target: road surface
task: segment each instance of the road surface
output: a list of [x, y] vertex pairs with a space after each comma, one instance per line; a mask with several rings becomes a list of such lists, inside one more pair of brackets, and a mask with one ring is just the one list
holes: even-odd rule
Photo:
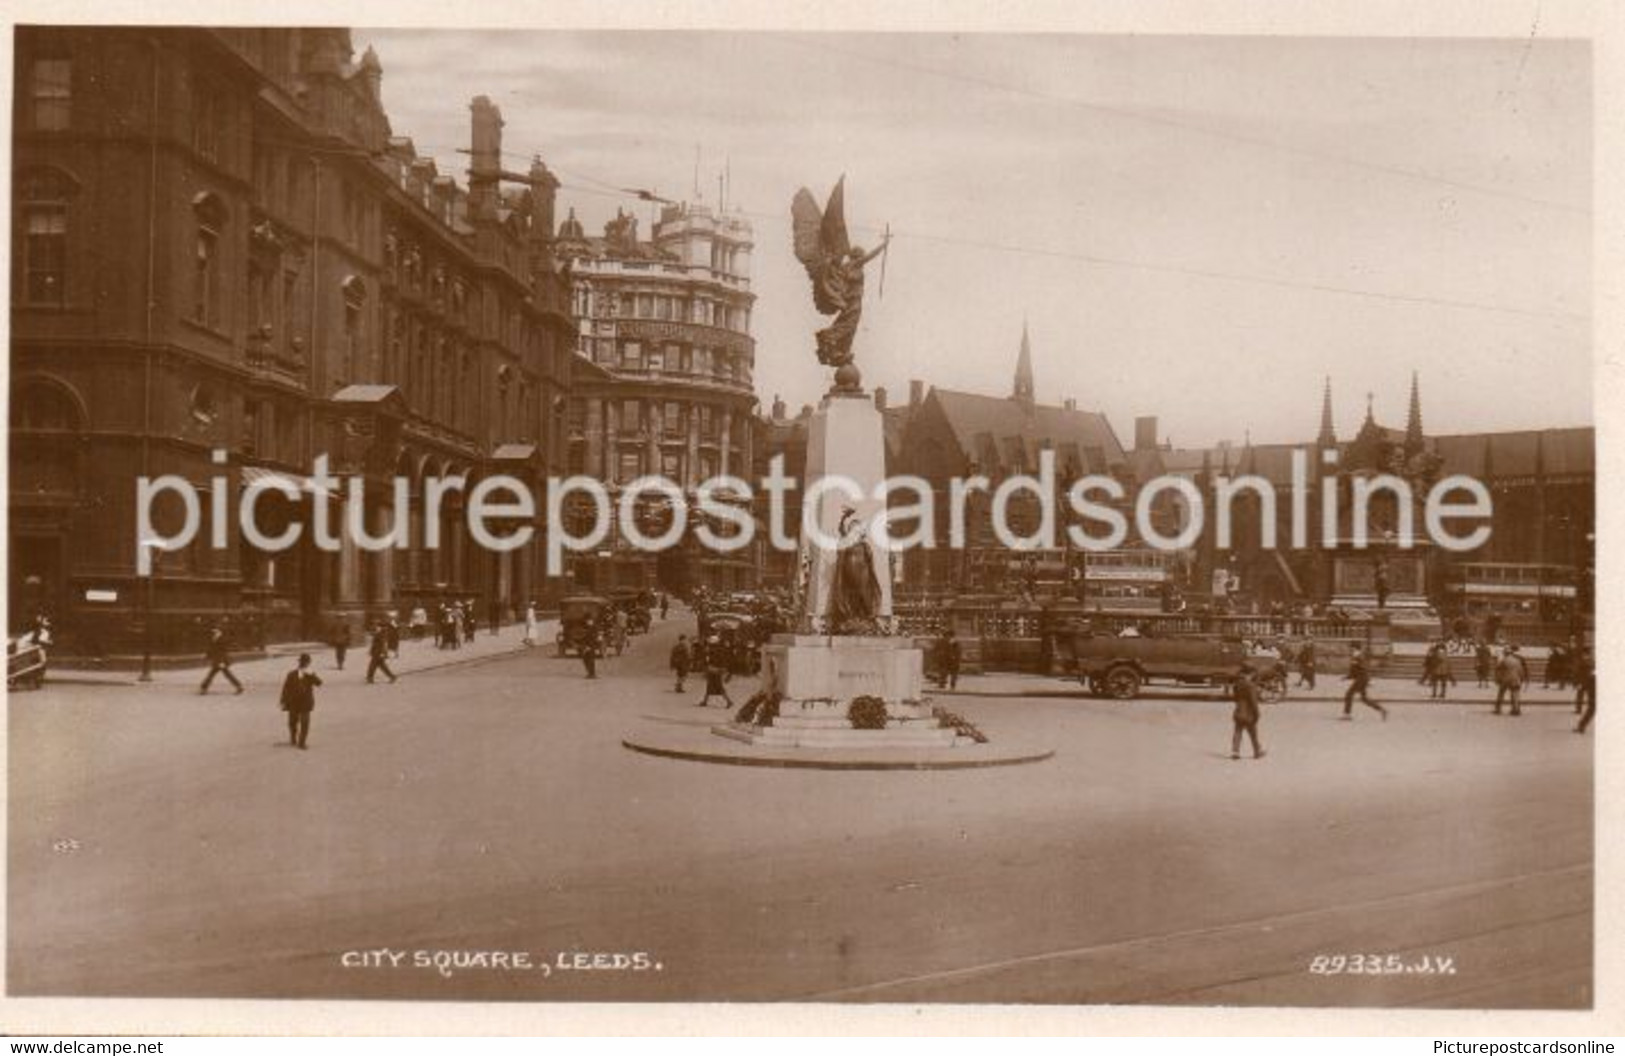
[[792, 771], [708, 765], [630, 753], [620, 738], [645, 724], [716, 722], [665, 680], [664, 653], [687, 621], [673, 617], [592, 682], [547, 649], [366, 687], [355, 670], [328, 678], [306, 752], [290, 748], [269, 679], [242, 696], [196, 697], [171, 686], [53, 687], [10, 698], [9, 991], [21, 995], [589, 1000], [829, 1000], [1584, 1008], [1592, 1003], [1592, 748], [1565, 707], [1529, 707], [1522, 719], [1492, 718], [1484, 706], [1400, 704], [1387, 724], [1366, 710], [1344, 723], [1327, 700], [1293, 701], [1265, 709], [1265, 760], [1230, 761], [1228, 704], [1198, 697], [1120, 702], [964, 695], [951, 705], [987, 730], [1050, 738], [1057, 756], [1034, 766], [929, 773]]

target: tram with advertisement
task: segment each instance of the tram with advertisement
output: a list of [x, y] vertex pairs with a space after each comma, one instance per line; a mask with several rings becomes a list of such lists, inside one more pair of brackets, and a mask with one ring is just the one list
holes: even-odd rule
[[1533, 630], [1572, 626], [1585, 618], [1577, 571], [1569, 566], [1497, 562], [1463, 562], [1454, 566], [1444, 583], [1445, 607], [1451, 619], [1463, 619], [1480, 626], [1495, 616], [1500, 626]]
[[1176, 569], [1177, 553], [1146, 548], [1124, 548], [1110, 551], [1078, 553], [1087, 598], [1091, 604], [1098, 602], [1100, 608], [1156, 611], [1162, 608], [1169, 587], [1177, 583]]
[[1086, 597], [1089, 603], [1107, 609], [1158, 611], [1162, 606], [1169, 587], [1177, 583], [1179, 554], [1144, 548], [1127, 548], [1097, 552], [1081, 550], [1041, 549], [1021, 552], [1000, 548], [972, 552], [971, 583], [986, 591], [1014, 595]]

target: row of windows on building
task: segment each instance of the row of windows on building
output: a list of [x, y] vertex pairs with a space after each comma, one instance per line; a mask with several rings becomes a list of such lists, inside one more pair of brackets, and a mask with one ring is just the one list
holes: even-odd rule
[[752, 359], [747, 353], [691, 346], [673, 342], [645, 344], [641, 341], [581, 337], [578, 347], [581, 353], [600, 365], [623, 372], [677, 375], [748, 384], [752, 381]]
[[732, 305], [714, 298], [645, 292], [602, 293], [595, 298], [589, 284], [579, 284], [574, 288], [572, 309], [577, 318], [618, 319], [683, 322], [749, 333], [751, 310], [747, 307]]
[[741, 254], [748, 252], [748, 247], [735, 246], [718, 240], [712, 242], [710, 258], [711, 270], [729, 274], [735, 274]]
[[[19, 292], [23, 304], [35, 307], [62, 307], [67, 305], [69, 256], [70, 206], [78, 191], [77, 183], [61, 170], [46, 168], [26, 171], [19, 176], [18, 209], [22, 231]], [[188, 319], [217, 331], [224, 326], [221, 284], [221, 239], [227, 220], [227, 209], [217, 196], [204, 192], [193, 203], [194, 230]]]
[[[41, 169], [23, 173], [18, 180], [22, 231], [21, 294], [24, 305], [62, 308], [67, 302], [69, 206], [78, 186], [61, 170]], [[384, 365], [387, 381], [402, 385], [416, 409], [470, 430], [476, 417], [472, 394], [476, 386], [467, 354], [462, 378], [453, 371], [459, 357], [448, 352], [448, 338], [442, 334], [427, 336], [423, 322], [409, 328], [402, 314], [393, 315], [391, 354]], [[266, 341], [279, 347], [288, 363], [300, 363], [303, 352], [298, 305], [303, 259], [284, 253], [272, 258], [251, 258], [248, 270], [248, 314], [256, 355], [269, 351]], [[219, 197], [205, 192], [193, 204], [194, 231], [186, 319], [215, 332], [227, 330], [221, 248], [229, 215]], [[370, 293], [364, 280], [349, 275], [339, 281], [343, 300], [342, 332], [333, 377], [338, 384], [370, 379], [366, 321]], [[501, 431], [524, 424], [517, 417], [530, 402], [529, 385], [521, 380], [515, 388], [513, 409], [505, 397], [499, 406]], [[534, 337], [517, 308], [504, 312], [504, 331], [512, 348]]]
[[[73, 63], [69, 57], [37, 57], [30, 62], [27, 85], [28, 97], [28, 127], [35, 132], [65, 132], [71, 129], [73, 108]], [[192, 145], [197, 154], [211, 162], [220, 162], [222, 148], [233, 128], [222, 95], [204, 80], [193, 84], [194, 105], [192, 109]]]
[[[399, 386], [413, 410], [463, 432], [474, 433], [483, 414], [478, 404], [479, 382], [479, 358], [461, 339], [411, 314], [389, 307], [386, 328], [391, 336], [378, 381]], [[491, 406], [487, 410], [498, 436], [527, 439], [537, 435], [539, 409], [534, 404], [535, 385], [508, 364], [497, 368]], [[347, 317], [346, 341], [352, 341]]]
[[[688, 464], [688, 456], [680, 451], [661, 451], [655, 459], [641, 446], [622, 445], [615, 450], [613, 460], [604, 469], [613, 471], [613, 477], [608, 483], [626, 484], [653, 472], [679, 485], [686, 485], [685, 468]], [[700, 451], [694, 461], [696, 483], [714, 479], [721, 471], [722, 463], [720, 455], [713, 451]], [[585, 444], [577, 443], [570, 448], [568, 472], [584, 476], [598, 469], [587, 465]], [[740, 462], [740, 450], [732, 449], [728, 470], [737, 476], [746, 470]]]
[[[679, 400], [657, 400], [636, 398], [602, 401], [606, 406], [613, 404], [618, 411], [619, 429], [622, 434], [644, 434], [658, 431], [668, 440], [686, 438], [690, 420], [695, 424], [701, 442], [715, 442], [720, 439], [723, 422], [729, 416], [727, 411], [705, 403], [693, 404]], [[585, 432], [587, 421], [585, 400], [577, 399], [570, 404], [569, 425], [571, 432], [578, 435]], [[731, 425], [730, 443], [737, 445], [744, 434], [749, 422], [742, 416], [736, 416]]]

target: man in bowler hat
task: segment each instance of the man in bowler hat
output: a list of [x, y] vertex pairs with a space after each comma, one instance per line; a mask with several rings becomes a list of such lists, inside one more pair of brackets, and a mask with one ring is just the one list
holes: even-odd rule
[[281, 695], [281, 707], [287, 713], [290, 743], [300, 749], [306, 749], [311, 717], [315, 704], [315, 687], [320, 686], [323, 680], [310, 669], [312, 659], [308, 653], [302, 653], [298, 658], [297, 669], [288, 673], [283, 685]]

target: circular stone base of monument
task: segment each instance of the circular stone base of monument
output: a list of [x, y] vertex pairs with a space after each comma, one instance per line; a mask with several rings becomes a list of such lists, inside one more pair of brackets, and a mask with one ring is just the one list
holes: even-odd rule
[[796, 747], [754, 744], [714, 734], [712, 725], [685, 724], [646, 728], [622, 739], [623, 746], [632, 751], [658, 757], [710, 764], [795, 769], [850, 770], [949, 770], [976, 769], [1035, 763], [1054, 757], [1054, 749], [991, 740], [987, 743], [928, 748], [889, 746]]

